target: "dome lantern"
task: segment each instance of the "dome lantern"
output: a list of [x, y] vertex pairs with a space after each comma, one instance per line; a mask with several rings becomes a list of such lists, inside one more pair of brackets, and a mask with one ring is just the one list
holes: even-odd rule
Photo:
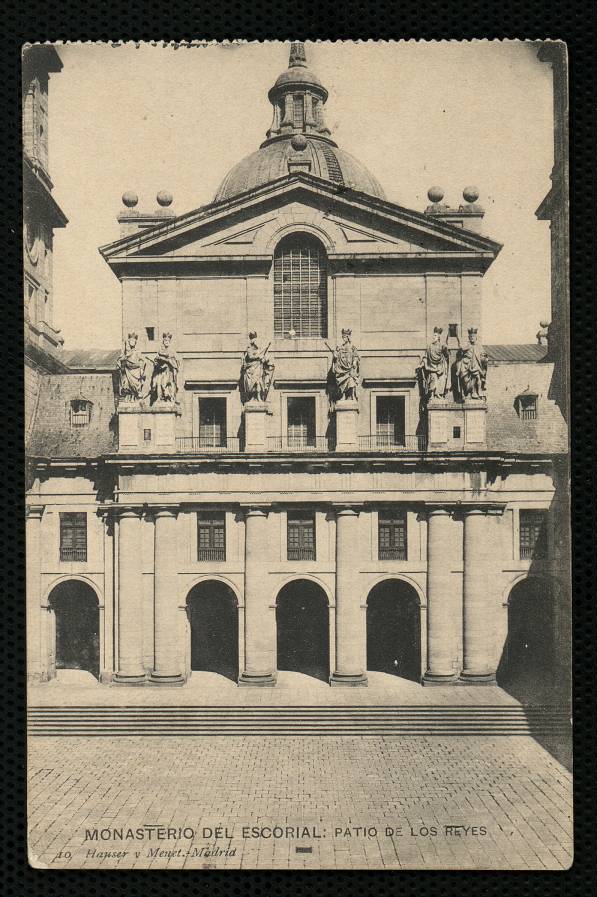
[[274, 108], [272, 125], [268, 131], [263, 146], [272, 140], [298, 133], [315, 134], [330, 141], [330, 132], [325, 123], [323, 115], [323, 106], [327, 100], [329, 94], [317, 76], [308, 67], [304, 42], [294, 40], [291, 44], [288, 67], [278, 78], [268, 93], [268, 97]]

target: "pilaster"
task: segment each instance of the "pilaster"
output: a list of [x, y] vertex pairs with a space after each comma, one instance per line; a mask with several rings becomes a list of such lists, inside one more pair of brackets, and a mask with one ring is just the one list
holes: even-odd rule
[[42, 655], [42, 627], [43, 623], [41, 601], [41, 523], [45, 507], [41, 505], [28, 505], [26, 511], [26, 631], [27, 653], [27, 681], [33, 684], [46, 680], [48, 676], [47, 666]]

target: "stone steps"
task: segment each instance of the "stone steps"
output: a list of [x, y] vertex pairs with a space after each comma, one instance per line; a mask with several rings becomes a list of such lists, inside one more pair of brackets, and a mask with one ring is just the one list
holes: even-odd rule
[[445, 736], [556, 735], [569, 736], [571, 727], [569, 712], [563, 708], [551, 706], [498, 706], [494, 705], [450, 706], [422, 705], [370, 707], [328, 706], [309, 706], [204, 706], [148, 707], [144, 706], [104, 707], [75, 706], [71, 707], [29, 707], [28, 712], [28, 733], [33, 736], [115, 737], [120, 736], [303, 736]]

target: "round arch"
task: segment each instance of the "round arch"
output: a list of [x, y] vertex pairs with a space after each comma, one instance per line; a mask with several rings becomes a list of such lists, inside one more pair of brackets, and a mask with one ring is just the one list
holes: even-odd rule
[[45, 591], [43, 596], [42, 605], [48, 605], [50, 596], [55, 587], [65, 582], [72, 581], [77, 581], [89, 586], [94, 592], [98, 602], [98, 607], [104, 607], [104, 602], [103, 595], [98, 586], [91, 578], [81, 574], [65, 574], [52, 581]]
[[275, 604], [276, 611], [277, 669], [298, 672], [329, 683], [330, 671], [330, 651], [329, 596], [327, 591], [315, 577], [299, 576], [295, 575], [278, 588]]
[[311, 222], [307, 223], [299, 223], [290, 221], [280, 227], [279, 222], [275, 222], [271, 231], [265, 238], [264, 254], [273, 255], [279, 243], [288, 237], [296, 233], [308, 235], [322, 243], [323, 247], [327, 254], [335, 252], [336, 248], [335, 244], [324, 228], [317, 224]]
[[186, 610], [189, 628], [190, 643], [189, 662], [190, 671], [200, 671], [216, 673], [237, 683], [239, 675], [239, 629], [238, 614], [239, 602], [236, 590], [223, 576], [201, 576], [187, 591], [186, 600]]
[[515, 576], [505, 587], [502, 592], [502, 603], [505, 607], [509, 605], [513, 590], [518, 585], [526, 580], [538, 580], [543, 582], [552, 588], [562, 588], [562, 582], [559, 577], [547, 574], [525, 571]]
[[100, 673], [100, 602], [98, 590], [87, 578], [79, 576], [65, 576], [56, 581], [47, 594], [47, 605], [51, 618], [50, 656], [51, 676], [58, 669], [71, 669], [88, 671], [99, 681]]
[[311, 582], [320, 587], [325, 594], [327, 601], [328, 607], [333, 607], [335, 602], [332, 590], [327, 583], [317, 576], [309, 573], [299, 574], [293, 573], [277, 583], [272, 594], [272, 605], [276, 608], [279, 595], [284, 587], [292, 583], [304, 580]]
[[237, 585], [232, 580], [225, 576], [213, 573], [207, 573], [199, 576], [192, 580], [190, 584], [185, 589], [184, 603], [183, 607], [187, 605], [189, 594], [196, 586], [204, 582], [213, 581], [220, 582], [229, 587], [234, 594], [238, 607], [242, 607], [244, 603], [242, 596]]
[[378, 577], [370, 587], [366, 597], [367, 661], [367, 670], [385, 673], [420, 683], [423, 670], [421, 594], [420, 588], [407, 577], [395, 575]]
[[559, 583], [558, 579], [550, 576], [525, 572], [511, 581], [503, 595], [507, 616], [507, 627], [505, 639], [497, 670], [497, 680], [499, 685], [526, 704], [545, 700], [545, 691], [552, 686], [555, 666], [554, 645], [554, 604]]
[[392, 581], [403, 582], [412, 587], [416, 594], [419, 606], [422, 608], [426, 608], [426, 600], [424, 592], [422, 588], [418, 582], [412, 578], [404, 574], [380, 574], [369, 581], [363, 593], [362, 600], [362, 605], [367, 605], [369, 597], [374, 587], [383, 582]]

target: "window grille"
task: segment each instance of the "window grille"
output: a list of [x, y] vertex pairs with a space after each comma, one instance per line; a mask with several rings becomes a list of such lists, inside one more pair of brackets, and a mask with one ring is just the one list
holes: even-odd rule
[[70, 406], [70, 421], [71, 427], [82, 427], [86, 426], [90, 423], [91, 409], [91, 402], [84, 400], [72, 400]]
[[547, 512], [543, 510], [520, 510], [519, 525], [520, 559], [544, 559], [547, 555]]
[[287, 519], [287, 560], [316, 560], [315, 535], [315, 518], [313, 513], [300, 511], [298, 512], [288, 512]]
[[226, 561], [226, 541], [225, 512], [211, 512], [207, 513], [199, 512], [198, 517], [198, 561]]
[[519, 408], [519, 415], [522, 420], [533, 420], [537, 419], [537, 396], [526, 395], [526, 396], [518, 396]]
[[378, 559], [383, 560], [407, 560], [407, 540], [406, 513], [386, 511], [379, 513], [378, 522]]
[[295, 95], [293, 99], [293, 126], [298, 129], [302, 129], [304, 124], [304, 97], [301, 95]]
[[297, 337], [327, 337], [327, 265], [325, 251], [317, 241], [304, 235], [295, 235], [281, 242], [276, 250], [274, 257], [274, 330], [276, 336], [286, 336], [289, 331], [294, 331]]
[[85, 512], [68, 512], [60, 514], [60, 560], [68, 562], [77, 561], [87, 561], [87, 516]]
[[311, 397], [289, 397], [287, 408], [287, 437], [290, 447], [304, 447], [315, 446], [316, 441], [315, 424], [315, 399]]

